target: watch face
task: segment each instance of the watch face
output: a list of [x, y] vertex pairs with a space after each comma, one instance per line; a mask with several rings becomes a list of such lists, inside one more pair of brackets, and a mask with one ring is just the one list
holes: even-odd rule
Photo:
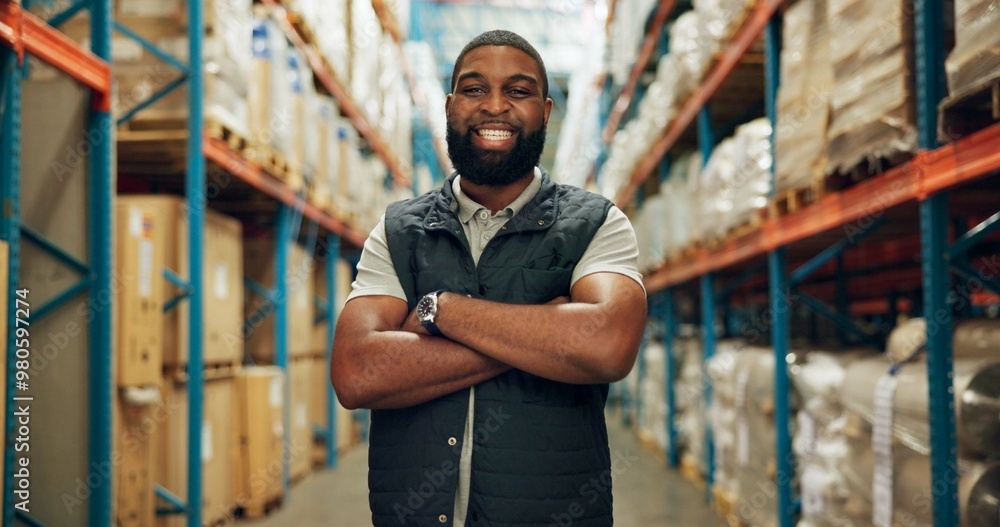
[[434, 317], [435, 305], [434, 298], [425, 295], [420, 301], [416, 309], [416, 316], [422, 321], [430, 320]]

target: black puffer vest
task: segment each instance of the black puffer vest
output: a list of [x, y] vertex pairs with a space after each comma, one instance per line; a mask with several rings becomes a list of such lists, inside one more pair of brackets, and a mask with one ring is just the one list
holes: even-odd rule
[[[520, 527], [539, 526], [605, 527], [612, 524], [610, 457], [603, 413], [608, 385], [574, 385], [555, 382], [515, 369], [476, 386], [471, 486], [466, 526]], [[414, 199], [389, 205], [385, 221], [388, 246], [411, 310], [422, 295], [440, 289], [505, 303], [538, 304], [568, 294], [572, 272], [612, 206], [607, 199], [570, 186], [557, 185], [544, 175], [540, 191], [487, 245], [476, 267], [460, 222], [451, 207], [454, 199], [450, 180], [441, 188]], [[408, 409], [372, 411], [369, 462], [370, 501], [374, 526], [451, 526], [469, 396], [468, 388]]]

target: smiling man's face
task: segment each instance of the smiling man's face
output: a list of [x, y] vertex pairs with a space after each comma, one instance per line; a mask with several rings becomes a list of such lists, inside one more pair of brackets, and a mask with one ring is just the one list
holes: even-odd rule
[[506, 46], [482, 46], [467, 53], [458, 72], [453, 95], [448, 96], [447, 113], [448, 132], [447, 139], [449, 155], [458, 173], [472, 183], [490, 186], [505, 186], [531, 175], [544, 147], [547, 122], [551, 108], [551, 100], [544, 97], [541, 75], [537, 63], [527, 54], [515, 48]]

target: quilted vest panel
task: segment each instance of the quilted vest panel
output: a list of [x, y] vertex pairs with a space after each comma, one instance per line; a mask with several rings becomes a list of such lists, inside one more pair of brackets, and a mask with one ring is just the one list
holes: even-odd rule
[[[467, 526], [546, 526], [572, 520], [573, 526], [611, 526], [610, 458], [603, 412], [608, 385], [572, 385], [548, 380], [516, 369], [476, 386], [472, 479]], [[486, 247], [476, 267], [461, 225], [452, 208], [451, 183], [418, 198], [393, 204], [386, 211], [387, 244], [411, 310], [422, 295], [440, 289], [506, 303], [539, 304], [569, 293], [571, 274], [612, 205], [604, 198], [573, 187], [558, 185], [545, 177], [537, 195]], [[468, 406], [468, 390], [461, 391], [408, 409], [372, 411], [369, 484], [374, 524], [378, 527], [393, 525], [440, 525], [439, 516], [445, 514], [450, 527], [458, 478], [457, 470]]]

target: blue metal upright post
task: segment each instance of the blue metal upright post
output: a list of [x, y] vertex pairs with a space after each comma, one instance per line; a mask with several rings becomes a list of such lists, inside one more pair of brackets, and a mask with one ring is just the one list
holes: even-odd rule
[[[775, 478], [777, 489], [777, 518], [779, 527], [792, 527], [795, 522], [795, 509], [792, 492], [792, 480], [794, 476], [792, 441], [790, 422], [791, 413], [787, 356], [790, 350], [790, 278], [787, 266], [787, 253], [785, 248], [778, 248], [768, 254], [770, 308], [772, 315], [771, 337], [775, 359], [774, 386], [775, 456], [777, 471]], [[779, 18], [773, 17], [765, 29], [765, 109], [772, 129], [771, 140], [772, 159], [776, 160], [774, 153], [774, 140], [777, 121], [777, 95], [780, 78], [781, 23]], [[772, 162], [771, 171], [772, 182], [771, 195], [776, 193], [774, 177], [776, 167]]]
[[206, 202], [205, 187], [205, 161], [203, 150], [204, 109], [203, 104], [203, 56], [202, 51], [205, 28], [203, 13], [203, 1], [190, 0], [188, 4], [189, 28], [189, 67], [188, 92], [189, 108], [186, 192], [188, 204], [189, 252], [189, 284], [191, 288], [189, 298], [189, 364], [188, 481], [188, 527], [202, 527], [202, 442], [204, 375], [203, 368], [204, 272], [204, 231]]
[[947, 195], [943, 193], [921, 202], [921, 240], [924, 299], [924, 315], [927, 322], [927, 362], [929, 415], [931, 450], [930, 456], [933, 487], [933, 507], [934, 525], [958, 525], [959, 516], [957, 486], [958, 478], [955, 410], [952, 389], [953, 362], [952, 337], [952, 314], [947, 299], [951, 286], [951, 278], [944, 254], [947, 247], [948, 225], [948, 212]]
[[290, 487], [290, 434], [291, 429], [290, 410], [291, 406], [290, 375], [288, 364], [289, 351], [288, 346], [288, 305], [289, 299], [288, 274], [289, 245], [293, 243], [291, 239], [293, 212], [291, 208], [283, 204], [278, 207], [277, 227], [275, 238], [275, 281], [273, 294], [275, 299], [275, 363], [284, 373], [284, 442], [282, 450], [283, 481], [286, 494]]
[[[703, 359], [706, 373], [708, 363], [715, 353], [716, 344], [715, 321], [715, 306], [714, 273], [707, 273], [702, 275], [700, 280], [702, 311], [703, 337]], [[705, 434], [705, 461], [706, 501], [711, 501], [715, 465], [714, 436], [710, 420], [706, 419]], [[711, 379], [705, 374], [704, 385], [705, 416], [707, 416], [712, 405], [713, 389]]]
[[[112, 342], [113, 310], [109, 302], [113, 272], [112, 219], [114, 200], [114, 173], [112, 165], [113, 131], [109, 110], [92, 109], [90, 113], [88, 136], [92, 140], [89, 170], [90, 189], [89, 204], [89, 260], [92, 276], [89, 298], [91, 305], [105, 305], [104, 309], [95, 310], [89, 331], [89, 457], [92, 468], [111, 466], [113, 443], [112, 413], [114, 389], [112, 376], [113, 368]], [[91, 7], [91, 46], [95, 55], [110, 63], [111, 57], [111, 22], [112, 12], [110, 0], [95, 0]], [[88, 506], [89, 525], [112, 525], [112, 482], [106, 479], [92, 491]]]
[[327, 326], [326, 367], [327, 378], [325, 383], [327, 394], [328, 421], [327, 432], [327, 468], [335, 468], [338, 462], [336, 414], [337, 416], [337, 399], [329, 376], [332, 353], [332, 348], [337, 320], [337, 262], [340, 257], [340, 238], [333, 234], [328, 234], [326, 268], [327, 282], [326, 293], [328, 300]]
[[[949, 219], [946, 193], [940, 193], [920, 203], [924, 308], [924, 314], [927, 321], [927, 368], [929, 391], [928, 397], [931, 450], [930, 459], [933, 488], [933, 525], [959, 525], [956, 426], [953, 394], [952, 314], [946, 298], [951, 289], [949, 269], [946, 258]], [[914, 14], [916, 54], [918, 131], [921, 149], [934, 149], [937, 145], [937, 105], [945, 94], [943, 0], [916, 0]]]
[[668, 441], [666, 456], [668, 466], [676, 468], [679, 464], [679, 450], [677, 446], [676, 421], [676, 358], [674, 344], [674, 338], [676, 326], [673, 293], [672, 288], [667, 288], [663, 294], [663, 317], [664, 327], [665, 371], [666, 423], [666, 430]]
[[[19, 282], [20, 228], [20, 180], [21, 138], [20, 133], [21, 111], [21, 80], [16, 55], [12, 49], [0, 47], [0, 91], [3, 97], [0, 101], [2, 121], [0, 125], [0, 175], [4, 214], [0, 215], [1, 235], [8, 244], [8, 269], [7, 298], [2, 299], [8, 307], [15, 305], [16, 292]], [[4, 454], [3, 494], [4, 511], [3, 526], [13, 525], [14, 511], [13, 502], [14, 492], [13, 470], [15, 458], [15, 451], [12, 445], [5, 445]], [[3, 323], [7, 324], [7, 342], [3, 343], [7, 363], [6, 394], [12, 394], [15, 388], [13, 382], [14, 376], [9, 374], [15, 371], [15, 354], [5, 352], [14, 349], [16, 330], [15, 317], [9, 315]], [[7, 438], [14, 437], [15, 420], [11, 411], [6, 411], [6, 400], [0, 407], [5, 408], [4, 423]]]
[[707, 103], [698, 111], [697, 121], [698, 143], [699, 149], [702, 159], [702, 166], [706, 166], [716, 145], [715, 133], [712, 126], [710, 105]]
[[775, 449], [777, 473], [775, 477], [778, 493], [778, 518], [780, 527], [790, 527], [794, 525], [794, 508], [791, 489], [794, 473], [790, 423], [790, 401], [787, 357], [790, 350], [790, 292], [786, 248], [778, 248], [768, 254], [769, 270], [769, 287], [770, 309], [772, 313], [771, 338], [775, 360], [774, 383], [774, 413], [776, 444]]

